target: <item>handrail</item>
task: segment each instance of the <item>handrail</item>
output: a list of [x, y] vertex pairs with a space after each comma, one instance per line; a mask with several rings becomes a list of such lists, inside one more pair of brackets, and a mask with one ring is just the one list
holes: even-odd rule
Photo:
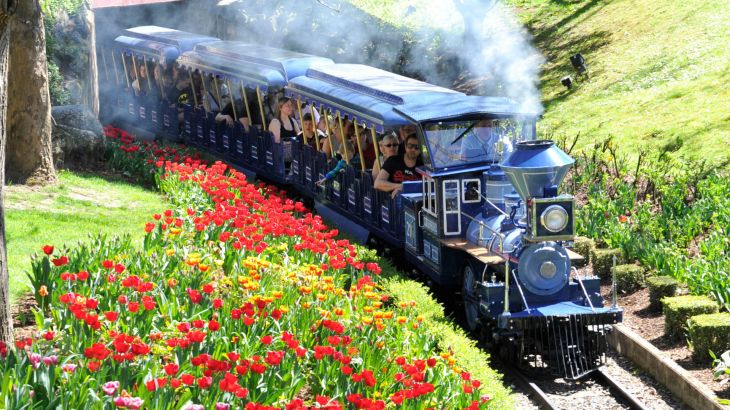
[[527, 302], [523, 291], [517, 280], [515, 270], [512, 270], [512, 275], [515, 281], [515, 283], [521, 296], [524, 305], [529, 314], [530, 309], [531, 310]]
[[481, 194], [481, 192], [476, 188], [472, 188], [476, 193], [490, 205], [495, 208], [498, 212], [507, 217], [509, 217], [509, 214], [502, 210], [488, 199], [488, 198]]
[[[484, 223], [484, 222], [477, 219], [466, 213], [462, 212], [460, 212], [462, 216], [464, 216], [473, 221], [478, 223], [480, 226], [480, 234], [479, 238], [481, 239], [481, 228], [484, 227], [495, 235], [500, 236], [501, 239], [501, 233], [495, 230], [489, 226]], [[500, 246], [500, 253], [502, 250], [502, 246]]]

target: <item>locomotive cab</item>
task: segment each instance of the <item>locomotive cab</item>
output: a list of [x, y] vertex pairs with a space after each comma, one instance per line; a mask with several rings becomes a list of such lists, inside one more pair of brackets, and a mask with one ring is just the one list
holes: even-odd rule
[[[488, 171], [501, 160], [502, 156], [511, 152], [511, 148], [517, 141], [534, 136], [535, 118], [531, 117], [525, 119], [503, 118], [485, 113], [418, 122], [424, 165], [418, 169], [423, 181], [404, 189], [403, 203], [406, 256], [435, 282], [442, 286], [458, 287], [462, 282], [462, 277], [465, 269], [484, 271], [484, 266], [502, 263], [506, 261], [500, 255], [492, 254], [485, 244], [490, 237], [488, 229], [479, 229], [481, 239], [473, 237], [475, 230], [471, 228], [474, 220], [482, 220], [493, 215], [493, 210], [487, 209], [487, 186], [492, 183], [487, 177]], [[510, 193], [513, 189], [502, 173], [503, 184]], [[474, 322], [478, 315], [474, 311]]]

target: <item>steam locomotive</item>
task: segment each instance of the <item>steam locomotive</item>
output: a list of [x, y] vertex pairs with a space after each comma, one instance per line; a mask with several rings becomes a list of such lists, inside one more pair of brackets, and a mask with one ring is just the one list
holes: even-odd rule
[[[609, 326], [622, 320], [622, 309], [603, 306], [598, 277], [578, 275], [570, 261], [581, 257], [570, 250], [575, 233], [575, 198], [559, 191], [560, 184], [574, 161], [551, 141], [536, 140], [536, 113], [525, 112], [514, 102], [504, 98], [471, 96], [364, 65], [338, 64], [329, 59], [263, 46], [229, 41], [153, 26], [129, 28], [100, 51], [107, 80], [101, 113], [108, 119], [134, 125], [164, 137], [181, 138], [188, 144], [217, 155], [248, 172], [288, 186], [314, 201], [317, 212], [364, 244], [370, 237], [404, 250], [405, 258], [439, 286], [461, 290], [467, 327], [498, 347], [504, 356], [570, 378], [579, 378], [602, 364]], [[373, 176], [364, 162], [347, 164], [322, 186], [318, 184], [339, 160], [299, 139], [275, 141], [266, 125], [265, 107], [280, 92], [295, 101], [300, 119], [304, 107], [325, 119], [330, 141], [341, 135], [344, 118], [354, 123], [358, 152], [362, 158], [361, 133], [365, 133], [378, 155], [378, 138], [405, 125], [416, 129], [424, 165], [418, 168], [422, 180], [403, 183], [403, 191], [396, 196], [373, 189]], [[139, 73], [143, 64], [148, 74], [176, 67], [178, 77], [188, 74], [194, 93], [183, 105], [134, 94], [132, 78], [142, 79]], [[253, 125], [248, 127], [237, 119], [232, 126], [217, 122], [211, 103], [221, 105], [221, 89], [230, 94]], [[151, 91], [156, 87], [149, 77], [143, 86]], [[212, 94], [212, 102], [199, 101]]]

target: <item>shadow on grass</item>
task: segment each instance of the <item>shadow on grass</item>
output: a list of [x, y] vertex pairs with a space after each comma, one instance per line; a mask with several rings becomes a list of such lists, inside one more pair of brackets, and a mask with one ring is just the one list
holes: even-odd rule
[[[565, 26], [577, 19], [581, 17], [586, 17], [597, 13], [606, 3], [605, 1], [597, 0], [590, 0], [574, 11], [560, 20], [550, 25], [549, 28], [545, 29], [535, 36], [535, 41], [538, 45], [544, 42], [553, 40], [556, 33], [561, 30], [565, 29]], [[576, 1], [564, 0], [552, 0], [553, 3], [563, 5], [576, 4]], [[540, 49], [548, 49], [548, 47], [542, 47], [541, 45]]]
[[87, 179], [98, 178], [110, 183], [121, 183], [138, 187], [151, 192], [159, 193], [156, 186], [148, 181], [142, 180], [129, 175], [120, 170], [113, 169], [108, 163], [104, 162], [85, 166], [74, 166], [62, 168], [64, 170], [70, 172], [80, 178]]

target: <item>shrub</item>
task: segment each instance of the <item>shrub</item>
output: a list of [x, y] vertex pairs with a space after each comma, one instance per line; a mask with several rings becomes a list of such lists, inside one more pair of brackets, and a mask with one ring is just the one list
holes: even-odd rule
[[687, 295], [687, 296], [666, 297], [662, 299], [663, 306], [663, 311], [665, 318], [665, 335], [672, 339], [678, 339], [682, 337], [684, 333], [684, 329], [688, 319], [693, 316], [704, 314], [718, 313], [718, 305], [708, 297]]
[[710, 356], [709, 351], [723, 351], [730, 350], [730, 313], [722, 312], [723, 313], [704, 314], [691, 317], [688, 321], [687, 326], [689, 338], [691, 342], [694, 357], [703, 360], [709, 360]]
[[620, 249], [594, 249], [591, 255], [591, 261], [593, 265], [594, 274], [602, 278], [609, 278], [613, 264], [613, 258], [615, 255], [617, 259], [616, 263], [620, 264], [624, 262], [622, 252]]
[[585, 266], [589, 264], [591, 259], [591, 255], [596, 248], [595, 242], [591, 238], [580, 236], [575, 238], [573, 247], [573, 251], [581, 255], [585, 259], [573, 261], [571, 262], [577, 267], [581, 267]]
[[638, 289], [644, 285], [644, 275], [645, 271], [643, 267], [635, 264], [622, 264], [611, 268], [611, 272], [616, 278], [616, 283], [618, 291], [624, 293], [629, 293]]
[[666, 297], [670, 297], [675, 296], [678, 286], [678, 282], [674, 278], [667, 276], [651, 276], [645, 281], [649, 289], [649, 296], [650, 302], [649, 309], [656, 312], [661, 310], [661, 300]]

